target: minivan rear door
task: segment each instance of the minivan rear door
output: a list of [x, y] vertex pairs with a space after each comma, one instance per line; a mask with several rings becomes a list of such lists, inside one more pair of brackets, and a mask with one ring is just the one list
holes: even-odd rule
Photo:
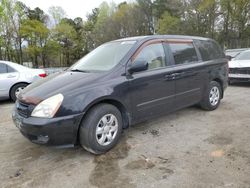
[[171, 53], [170, 57], [174, 63], [172, 70], [173, 80], [175, 80], [175, 109], [180, 109], [187, 106], [198, 103], [201, 99], [202, 92], [204, 85], [205, 81], [202, 75], [205, 72], [203, 67], [202, 67], [200, 55], [194, 45], [192, 40], [167, 40], [165, 44]]
[[172, 110], [174, 105], [175, 85], [174, 80], [170, 79], [169, 75], [169, 71], [166, 67], [168, 66], [170, 62], [169, 55], [166, 55], [164, 47], [161, 41], [149, 41], [139, 48], [132, 58], [130, 63], [134, 62], [138, 59], [143, 59], [149, 63], [149, 67], [148, 70], [136, 73], [129, 76], [129, 92], [131, 104], [133, 111], [133, 118], [135, 122], [143, 121], [151, 117], [160, 115]]

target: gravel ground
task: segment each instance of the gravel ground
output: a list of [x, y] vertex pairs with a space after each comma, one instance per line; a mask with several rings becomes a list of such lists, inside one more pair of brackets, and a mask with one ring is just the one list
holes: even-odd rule
[[94, 156], [80, 148], [62, 149], [40, 146], [31, 143], [22, 136], [12, 122], [11, 117], [12, 103], [8, 101], [0, 102], [0, 187], [46, 187], [50, 188], [65, 187], [79, 187], [86, 188], [90, 187], [115, 188], [169, 188], [178, 188], [182, 187], [193, 188], [221, 187], [234, 188], [250, 188], [250, 84], [229, 86], [219, 109], [212, 112], [207, 112], [195, 107], [188, 108], [154, 120], [140, 124], [125, 131], [119, 145], [107, 154], [99, 156]]

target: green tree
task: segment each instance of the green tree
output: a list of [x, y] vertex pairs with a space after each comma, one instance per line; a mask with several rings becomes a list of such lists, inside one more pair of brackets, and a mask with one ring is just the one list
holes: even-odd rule
[[43, 23], [46, 23], [47, 22], [49, 18], [48, 15], [45, 14], [43, 10], [42, 10], [38, 7], [36, 7], [36, 8], [32, 10], [33, 9], [28, 9], [27, 14], [29, 19], [32, 20], [37, 20]]
[[181, 20], [178, 18], [174, 16], [172, 16], [166, 11], [161, 17], [159, 20], [159, 26], [158, 33], [161, 34], [180, 34], [180, 28]]
[[44, 68], [46, 64], [45, 59], [45, 53], [44, 48], [46, 45], [48, 39], [49, 33], [49, 29], [41, 22], [37, 20], [31, 20], [29, 19], [24, 21], [23, 22], [20, 29], [20, 30], [22, 37], [28, 42], [28, 46], [27, 50], [31, 57], [32, 57], [36, 67], [38, 67], [38, 57], [40, 56], [42, 60]]
[[54, 25], [58, 25], [61, 21], [62, 19], [66, 17], [66, 13], [63, 9], [62, 7], [58, 6], [53, 6], [51, 7], [50, 7], [48, 11], [50, 16], [52, 17], [52, 24]]
[[144, 25], [145, 31], [143, 32], [147, 35], [154, 34], [155, 30], [154, 26], [153, 11], [153, 4], [151, 0], [137, 0], [138, 5], [137, 8], [140, 9], [140, 13], [143, 17], [144, 16]]
[[22, 52], [21, 48], [22, 42], [19, 31], [20, 25], [21, 20], [25, 18], [25, 14], [23, 10], [21, 7], [22, 3], [13, 1], [14, 0], [2, 0], [0, 3], [1, 8], [0, 21], [1, 35], [2, 41], [2, 45], [4, 48], [4, 59], [11, 60], [21, 63], [22, 63]]
[[[4, 28], [0, 27], [0, 59], [3, 59], [3, 48], [2, 50], [4, 42], [3, 33], [3, 29]], [[0, 3], [0, 22], [2, 22], [3, 15], [4, 13], [2, 5]]]
[[[249, 31], [248, 33], [249, 28], [250, 14], [249, 15], [250, 9], [250, 0], [221, 0], [220, 2], [220, 6], [222, 11], [223, 23], [223, 28], [221, 32], [221, 41], [226, 43], [226, 46], [232, 46], [236, 48], [239, 47], [248, 47], [249, 44], [244, 43], [249, 40]], [[230, 44], [231, 39], [239, 41], [235, 44]]]
[[[57, 25], [53, 30], [53, 38], [55, 38], [61, 46], [62, 52], [62, 56], [60, 59], [60, 64], [69, 66], [74, 62], [71, 62], [71, 55], [73, 54], [73, 50], [72, 50], [75, 44], [76, 39], [77, 40], [76, 36], [77, 36], [76, 32], [73, 26], [63, 21]], [[65, 63], [66, 61], [66, 65]]]

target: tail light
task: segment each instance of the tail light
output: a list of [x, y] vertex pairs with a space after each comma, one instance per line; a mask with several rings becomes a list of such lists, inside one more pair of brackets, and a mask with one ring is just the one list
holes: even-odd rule
[[38, 76], [43, 78], [47, 76], [47, 74], [45, 73], [41, 73], [43, 74], [38, 74], [40, 75]]

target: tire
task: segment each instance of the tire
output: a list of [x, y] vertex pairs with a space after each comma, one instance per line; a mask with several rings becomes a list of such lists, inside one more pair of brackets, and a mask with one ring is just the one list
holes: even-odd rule
[[100, 104], [95, 106], [87, 113], [80, 126], [79, 133], [79, 140], [82, 147], [86, 150], [94, 154], [102, 154], [108, 151], [114, 147], [118, 142], [120, 138], [123, 126], [122, 117], [120, 112], [115, 106], [108, 104]]
[[218, 82], [214, 81], [211, 81], [207, 91], [206, 92], [200, 104], [201, 108], [208, 111], [212, 111], [216, 109], [217, 109], [220, 104], [220, 101], [222, 97], [222, 90], [221, 86]]
[[20, 83], [15, 85], [11, 88], [10, 92], [10, 96], [11, 100], [13, 100], [15, 102], [17, 98], [16, 93], [17, 93], [19, 89], [21, 89], [25, 88], [28, 84], [22, 83]]

